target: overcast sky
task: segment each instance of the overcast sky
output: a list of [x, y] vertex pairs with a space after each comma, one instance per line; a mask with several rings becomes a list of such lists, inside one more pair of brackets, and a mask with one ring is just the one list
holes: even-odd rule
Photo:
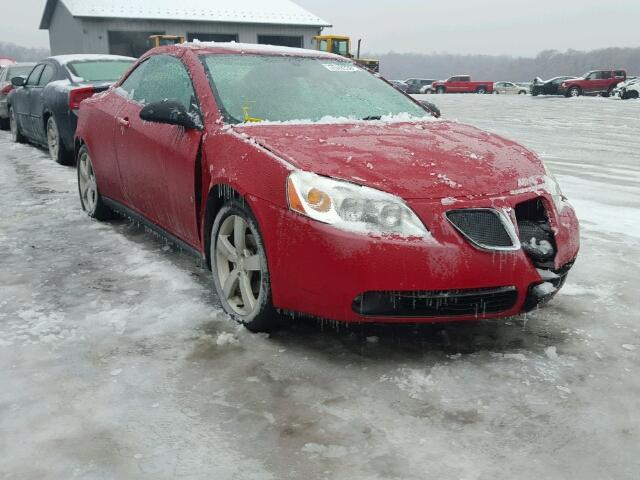
[[[483, 54], [509, 54], [519, 56], [532, 56], [545, 49], [565, 50], [569, 48], [584, 50], [615, 46], [640, 46], [640, 0], [595, 1], [591, 0], [436, 0], [295, 0], [301, 5], [334, 25], [333, 31], [364, 39], [364, 50], [377, 53], [396, 52], [437, 52]], [[0, 41], [9, 41], [31, 47], [48, 47], [48, 33], [37, 30], [45, 0], [1, 0]], [[226, 0], [209, 0], [213, 3]]]

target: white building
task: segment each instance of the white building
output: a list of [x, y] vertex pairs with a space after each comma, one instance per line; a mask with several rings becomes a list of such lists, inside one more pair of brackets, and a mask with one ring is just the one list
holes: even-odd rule
[[312, 38], [331, 25], [289, 0], [47, 0], [40, 27], [49, 31], [51, 55], [79, 53], [106, 53], [135, 56], [139, 56], [151, 47], [148, 41], [149, 35], [185, 35], [188, 40], [213, 41], [230, 41], [312, 48]]

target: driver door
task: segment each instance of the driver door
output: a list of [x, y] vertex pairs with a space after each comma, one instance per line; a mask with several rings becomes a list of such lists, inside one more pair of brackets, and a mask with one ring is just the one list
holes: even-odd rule
[[35, 67], [29, 75], [24, 86], [16, 90], [12, 98], [12, 108], [21, 132], [31, 139], [34, 137], [34, 123], [30, 113], [30, 107], [32, 92], [37, 88], [40, 77], [45, 67], [44, 63]]
[[146, 122], [139, 117], [144, 105], [165, 100], [174, 100], [182, 103], [191, 114], [199, 115], [196, 96], [189, 74], [180, 59], [170, 55], [156, 55], [139, 65], [123, 83], [120, 88], [127, 93], [128, 98], [116, 116], [116, 154], [125, 196], [133, 209], [175, 236], [192, 245], [199, 245], [195, 199], [195, 168], [202, 134], [201, 130], [189, 129], [174, 125]]

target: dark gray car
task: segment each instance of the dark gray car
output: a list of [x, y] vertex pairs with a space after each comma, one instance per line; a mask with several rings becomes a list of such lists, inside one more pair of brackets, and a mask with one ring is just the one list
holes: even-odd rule
[[106, 55], [65, 55], [51, 57], [38, 63], [27, 77], [13, 77], [12, 82], [15, 88], [9, 95], [8, 102], [11, 132], [14, 142], [23, 142], [28, 141], [48, 147], [52, 159], [62, 164], [72, 163], [74, 139], [77, 122], [77, 112], [81, 101], [101, 91], [108, 89], [111, 84], [121, 77], [137, 59], [129, 57]]

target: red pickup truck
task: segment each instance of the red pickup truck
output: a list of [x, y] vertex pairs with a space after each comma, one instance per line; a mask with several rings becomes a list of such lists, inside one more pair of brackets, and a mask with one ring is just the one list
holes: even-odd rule
[[448, 93], [477, 93], [479, 94], [492, 93], [494, 82], [492, 81], [471, 81], [471, 77], [467, 75], [457, 75], [443, 81], [434, 82], [431, 87], [434, 92], [439, 94]]
[[567, 97], [576, 97], [587, 94], [600, 94], [604, 96], [609, 96], [615, 87], [620, 83], [626, 80], [626, 72], [623, 70], [597, 70], [586, 73], [583, 77], [564, 81], [558, 89], [558, 93]]

